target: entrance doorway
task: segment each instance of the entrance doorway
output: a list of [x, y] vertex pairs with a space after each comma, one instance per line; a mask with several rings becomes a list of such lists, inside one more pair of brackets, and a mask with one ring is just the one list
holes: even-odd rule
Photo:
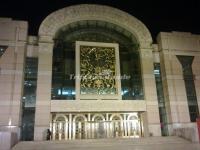
[[75, 132], [75, 138], [78, 139], [84, 139], [86, 134], [85, 133], [85, 122], [83, 117], [78, 117], [77, 119], [76, 117], [75, 126], [75, 130], [76, 134]]
[[89, 139], [110, 138], [138, 138], [142, 136], [143, 134], [143, 126], [139, 113], [97, 113], [99, 114], [93, 113], [87, 113], [75, 114], [67, 113], [65, 114], [54, 114], [53, 118], [55, 118], [53, 121], [51, 125], [51, 129], [53, 134], [52, 136], [53, 140], [74, 139]]

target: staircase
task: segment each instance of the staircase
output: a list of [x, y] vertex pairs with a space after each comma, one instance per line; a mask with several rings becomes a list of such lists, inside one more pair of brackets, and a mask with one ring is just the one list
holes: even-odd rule
[[172, 136], [168, 137], [155, 137], [141, 138], [135, 139], [131, 138], [123, 139], [125, 138], [111, 139], [95, 139], [79, 140], [59, 141], [40, 141], [24, 142], [20, 142], [16, 145], [14, 146], [12, 150], [152, 150], [180, 150], [198, 150], [200, 149], [200, 145], [198, 144], [194, 144], [188, 141], [178, 137]]

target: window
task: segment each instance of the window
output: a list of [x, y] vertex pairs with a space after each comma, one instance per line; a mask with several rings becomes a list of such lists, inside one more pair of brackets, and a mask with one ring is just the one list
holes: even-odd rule
[[75, 42], [78, 41], [96, 42], [111, 43], [115, 43], [119, 44], [120, 69], [122, 78], [121, 81], [121, 94], [123, 100], [133, 100], [144, 99], [142, 80], [141, 73], [140, 57], [138, 49], [139, 46], [136, 41], [134, 37], [131, 33], [124, 29], [120, 27], [110, 23], [99, 21], [89, 20], [91, 21], [83, 21], [77, 22], [70, 24], [66, 27], [62, 28], [57, 34], [54, 40], [55, 45], [53, 50], [52, 79], [52, 83], [51, 100], [74, 100], [76, 96], [75, 87], [75, 78], [74, 80], [75, 72], [75, 67], [76, 63], [75, 56]]
[[0, 57], [3, 55], [7, 48], [7, 46], [4, 46], [0, 45]]
[[121, 80], [122, 98], [124, 100], [137, 100], [144, 99], [143, 88], [142, 84], [141, 69], [139, 52], [136, 49], [129, 47], [129, 49], [121, 48], [120, 51], [120, 66], [121, 76], [126, 78], [122, 78]]
[[177, 56], [177, 57], [180, 62], [182, 66], [183, 76], [185, 84], [187, 98], [189, 111], [190, 115], [190, 118], [191, 122], [196, 122], [196, 118], [199, 116], [199, 112], [197, 100], [195, 86], [193, 76], [192, 68], [192, 64], [194, 57], [192, 56]]
[[53, 99], [57, 99], [74, 100], [75, 98], [75, 54], [75, 47], [71, 43], [67, 43], [58, 41], [54, 41], [56, 42], [55, 45], [53, 52], [53, 65], [52, 84], [52, 91], [51, 98]]
[[154, 72], [156, 84], [157, 93], [158, 101], [159, 108], [159, 112], [161, 127], [161, 131], [163, 136], [169, 135], [168, 134], [168, 128], [167, 115], [166, 111], [165, 102], [163, 90], [162, 76], [161, 75], [160, 63], [154, 63]]
[[21, 140], [25, 141], [29, 141], [33, 140], [34, 128], [35, 112], [36, 96], [37, 78], [38, 59], [36, 58], [28, 58], [30, 57], [26, 58], [25, 68], [24, 77], [24, 87], [22, 101], [22, 119]]

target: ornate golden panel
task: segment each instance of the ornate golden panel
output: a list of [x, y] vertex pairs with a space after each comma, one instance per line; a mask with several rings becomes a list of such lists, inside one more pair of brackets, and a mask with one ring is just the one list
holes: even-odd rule
[[80, 48], [80, 73], [81, 77], [80, 86], [80, 94], [93, 94], [97, 95], [108, 94], [115, 94], [117, 93], [116, 82], [115, 75], [116, 77], [116, 70], [115, 65], [116, 67], [115, 52], [115, 48], [113, 47], [109, 47], [89, 46], [85, 46], [81, 45]]

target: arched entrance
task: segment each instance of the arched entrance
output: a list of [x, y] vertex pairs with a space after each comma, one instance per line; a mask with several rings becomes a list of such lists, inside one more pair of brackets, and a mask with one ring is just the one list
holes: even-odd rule
[[111, 129], [111, 136], [116, 138], [117, 137], [122, 137], [123, 133], [123, 120], [121, 116], [119, 115], [114, 114], [110, 117], [111, 123], [110, 127]]
[[68, 139], [68, 123], [67, 125], [68, 120], [65, 115], [58, 115], [60, 114], [56, 115], [55, 119], [53, 120], [53, 124], [52, 124], [53, 126], [51, 130], [52, 130], [52, 139], [55, 140], [59, 140]]
[[105, 120], [104, 116], [100, 114], [97, 114], [93, 116], [92, 121], [93, 134], [93, 138], [105, 138], [106, 136]]
[[138, 138], [142, 136], [142, 131], [141, 122], [138, 116], [136, 115], [129, 115], [127, 121], [128, 119], [128, 132], [129, 130], [128, 134], [130, 138], [131, 137]]
[[83, 139], [87, 138], [87, 130], [86, 126], [87, 120], [85, 116], [83, 115], [78, 115], [74, 117], [73, 122], [74, 133], [73, 136], [74, 134], [74, 139]]
[[[149, 88], [149, 83], [153, 83], [154, 78], [148, 75], [152, 74], [152, 70], [153, 66], [148, 65], [149, 63], [153, 63], [152, 48], [152, 41], [151, 34], [143, 23], [134, 17], [120, 10], [111, 7], [98, 5], [76, 5], [59, 10], [49, 15], [42, 23], [39, 30], [39, 56], [39, 60], [38, 71], [45, 71], [38, 75], [36, 108], [35, 119], [35, 128], [34, 132], [35, 140], [42, 140], [42, 134], [40, 134], [44, 129], [49, 128], [50, 117], [49, 116], [50, 113], [60, 112], [59, 105], [62, 109], [62, 112], [65, 113], [65, 110], [69, 113], [75, 112], [80, 114], [84, 112], [93, 113], [94, 111], [103, 113], [108, 112], [108, 113], [117, 112], [117, 110], [113, 109], [113, 105], [111, 104], [104, 109], [102, 108], [104, 105], [99, 106], [94, 103], [88, 104], [90, 108], [77, 102], [72, 103], [64, 102], [65, 101], [59, 102], [62, 100], [79, 100], [74, 95], [75, 90], [68, 89], [69, 85], [57, 91], [58, 95], [61, 94], [63, 95], [57, 99], [53, 99], [51, 96], [52, 84], [52, 73], [53, 72], [51, 64], [52, 64], [53, 49], [55, 45], [54, 40], [57, 36], [57, 32], [58, 34], [62, 29], [63, 31], [73, 29], [71, 25], [77, 25], [79, 26], [78, 22], [82, 24], [82, 21], [90, 21], [103, 22], [107, 22], [109, 26], [115, 25], [114, 28], [116, 30], [120, 33], [121, 32], [132, 40], [137, 42], [139, 46], [138, 49], [139, 56], [142, 57], [141, 62], [141, 70], [145, 75], [141, 78], [143, 81], [145, 97], [140, 98], [144, 101], [146, 96], [152, 98], [152, 94], [148, 92]], [[146, 107], [147, 105], [151, 105], [151, 103], [141, 102], [140, 103], [138, 99], [143, 90], [138, 89], [134, 91], [127, 93], [127, 89], [124, 89], [123, 94], [126, 95], [127, 99], [133, 95], [138, 102], [140, 108], [135, 107], [135, 103], [123, 102], [124, 104], [120, 105], [120, 113], [128, 112], [137, 112], [141, 111], [150, 113], [152, 112], [151, 107]], [[157, 114], [152, 120], [151, 115], [146, 115], [149, 122], [155, 122], [151, 124], [151, 128], [152, 132], [156, 131], [160, 126], [159, 121], [159, 117]], [[73, 135], [75, 128], [73, 124], [69, 131], [72, 131]], [[40, 112], [41, 107], [45, 109], [41, 117]], [[72, 122], [72, 115], [69, 119], [69, 126]], [[57, 79], [59, 80], [63, 80], [65, 76]], [[71, 133], [69, 137], [75, 138], [75, 134], [74, 137]], [[151, 99], [156, 104], [156, 99]], [[65, 73], [69, 69], [64, 68]], [[65, 95], [71, 93], [70, 97]], [[40, 122], [41, 119], [45, 120], [44, 122]], [[127, 106], [132, 106], [128, 109], [127, 111]], [[61, 83], [65, 84], [65, 80], [64, 82], [61, 81]], [[44, 96], [46, 97], [45, 102], [44, 101]], [[148, 124], [147, 122], [146, 128], [148, 128]], [[155, 133], [155, 135], [159, 135], [159, 133]], [[135, 94], [140, 95], [136, 97]], [[44, 88], [44, 82], [46, 88]], [[97, 103], [101, 103], [99, 100]], [[106, 97], [104, 100], [107, 101]], [[125, 135], [127, 135], [124, 130]], [[156, 90], [153, 91], [156, 93]], [[70, 83], [70, 85], [74, 83]], [[79, 126], [77, 123], [77, 127]], [[64, 28], [67, 27], [68, 29]], [[125, 29], [127, 30], [120, 30]], [[58, 104], [57, 106], [56, 101]], [[156, 108], [157, 106], [153, 107]], [[106, 120], [110, 121], [109, 119]], [[81, 122], [82, 120], [78, 121]]]
[[139, 113], [133, 113], [135, 112], [127, 113], [108, 113], [104, 112], [100, 113], [90, 112], [92, 113], [77, 113], [73, 114], [69, 113], [64, 113], [56, 115], [53, 114], [53, 123], [51, 127], [52, 133], [52, 139], [55, 140], [88, 139], [112, 138], [138, 138], [143, 136], [142, 131], [143, 125], [142, 125]]

